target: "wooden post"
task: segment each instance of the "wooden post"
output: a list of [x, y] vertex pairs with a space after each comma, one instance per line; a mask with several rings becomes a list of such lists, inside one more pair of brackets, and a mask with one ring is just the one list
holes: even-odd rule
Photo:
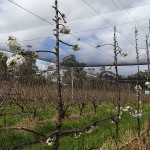
[[74, 95], [74, 81], [73, 68], [71, 68], [71, 80], [72, 92], [72, 101], [73, 103]]

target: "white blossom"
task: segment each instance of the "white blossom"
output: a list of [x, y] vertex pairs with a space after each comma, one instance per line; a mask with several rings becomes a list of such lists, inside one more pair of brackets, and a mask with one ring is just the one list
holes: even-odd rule
[[20, 51], [21, 47], [16, 38], [12, 36], [10, 36], [9, 35], [8, 40], [6, 43], [8, 47], [9, 45], [10, 50], [15, 53], [18, 53]]
[[72, 46], [72, 48], [75, 52], [76, 51], [80, 50], [79, 46], [77, 45], [79, 44]]
[[127, 53], [122, 51], [120, 54], [122, 55], [120, 56], [126, 57], [128, 54]]
[[53, 139], [49, 138], [46, 140], [46, 143], [49, 145], [47, 146], [51, 146], [53, 143]]
[[132, 116], [137, 118], [141, 118], [142, 114], [142, 109], [141, 111], [140, 109], [138, 114], [137, 109], [135, 112], [131, 114]]
[[92, 132], [92, 129], [89, 130], [84, 133], [86, 133], [88, 134]]
[[15, 56], [11, 56], [11, 57], [7, 59], [6, 63], [8, 67], [17, 68], [21, 66], [25, 61], [25, 59], [22, 55], [16, 54]]
[[75, 132], [75, 139], [81, 138], [80, 137], [82, 133], [76, 134]]
[[147, 95], [150, 94], [150, 91], [145, 91], [146, 96]]
[[150, 82], [146, 82], [145, 84], [149, 89], [150, 87]]
[[131, 106], [127, 106], [124, 110], [123, 108], [123, 111], [128, 112], [132, 109]]
[[145, 84], [146, 86], [150, 85], [150, 82], [146, 82]]
[[135, 88], [137, 90], [142, 90], [142, 87], [140, 85], [136, 85]]
[[136, 93], [137, 91], [137, 95], [138, 97], [141, 92], [142, 88], [140, 85], [136, 85], [135, 87]]
[[65, 34], [70, 34], [70, 30], [69, 27], [64, 27], [64, 26], [60, 29], [60, 33]]
[[36, 52], [32, 52], [32, 56], [35, 58], [39, 57], [38, 56], [38, 53]]

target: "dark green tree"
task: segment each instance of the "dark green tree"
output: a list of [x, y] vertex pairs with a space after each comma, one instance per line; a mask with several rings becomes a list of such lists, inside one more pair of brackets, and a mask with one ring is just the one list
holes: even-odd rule
[[63, 82], [68, 85], [71, 85], [71, 71], [73, 66], [73, 74], [74, 82], [75, 86], [81, 87], [83, 85], [84, 81], [86, 78], [86, 74], [88, 74], [84, 71], [84, 67], [87, 66], [83, 63], [79, 63], [76, 59], [75, 55], [71, 54], [71, 55], [64, 57], [62, 63], [61, 62], [62, 68], [63, 70], [64, 68]]
[[[38, 71], [38, 67], [36, 65], [36, 59], [32, 57], [26, 57], [26, 61], [23, 65], [19, 67], [18, 71], [16, 73], [17, 76], [19, 81], [25, 83], [36, 83], [38, 80], [39, 82], [37, 72]], [[42, 79], [43, 81], [43, 78]]]

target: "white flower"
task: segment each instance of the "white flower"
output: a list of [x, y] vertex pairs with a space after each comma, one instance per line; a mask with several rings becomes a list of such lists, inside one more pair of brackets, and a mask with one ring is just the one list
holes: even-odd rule
[[75, 139], [81, 138], [80, 137], [82, 133], [76, 134], [75, 132]]
[[146, 96], [147, 95], [150, 94], [150, 91], [145, 91]]
[[132, 116], [137, 118], [141, 118], [142, 114], [142, 110], [139, 110], [139, 114], [136, 109], [135, 113], [132, 113]]
[[38, 53], [36, 52], [32, 52], [32, 56], [35, 58], [39, 57], [38, 56]]
[[137, 90], [142, 90], [142, 87], [140, 85], [136, 85], [135, 88]]
[[16, 55], [11, 57], [7, 59], [6, 63], [8, 67], [17, 68], [21, 66], [25, 61], [25, 58], [21, 55], [16, 54]]
[[140, 113], [136, 116], [139, 118], [141, 118], [142, 114], [143, 113]]
[[120, 56], [126, 57], [128, 54], [127, 53], [122, 51], [120, 54], [122, 55]]
[[141, 92], [142, 88], [140, 85], [136, 85], [135, 87], [136, 93], [137, 91], [137, 95], [138, 97]]
[[18, 53], [20, 51], [21, 47], [16, 38], [12, 36], [10, 36], [9, 35], [8, 40], [6, 43], [8, 47], [9, 45], [10, 50], [16, 53]]
[[136, 118], [137, 116], [137, 114], [132, 114], [132, 116]]
[[127, 106], [124, 110], [123, 108], [123, 111], [127, 112], [131, 110], [132, 109], [131, 106]]
[[69, 27], [64, 27], [64, 26], [60, 29], [60, 33], [65, 34], [70, 34], [70, 30]]
[[46, 140], [46, 143], [49, 145], [47, 146], [51, 146], [53, 143], [53, 139], [49, 138]]
[[79, 46], [77, 45], [79, 44], [72, 46], [72, 48], [75, 52], [76, 51], [80, 50]]
[[145, 84], [149, 89], [150, 87], [150, 82], [146, 82]]
[[146, 82], [145, 84], [146, 86], [150, 85], [150, 82]]
[[131, 110], [132, 109], [131, 106], [127, 106], [126, 109]]
[[84, 132], [88, 134], [92, 132], [92, 129], [89, 129], [91, 130]]

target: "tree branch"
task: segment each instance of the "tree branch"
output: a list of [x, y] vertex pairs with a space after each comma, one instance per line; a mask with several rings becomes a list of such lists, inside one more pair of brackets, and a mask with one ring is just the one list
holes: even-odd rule
[[21, 127], [11, 127], [9, 128], [4, 128], [0, 129], [1, 130], [24, 130], [30, 132], [39, 136], [41, 136], [45, 138], [46, 139], [47, 139], [46, 135], [43, 134], [32, 130]]
[[[114, 120], [114, 117], [118, 116], [116, 115], [118, 114], [115, 115], [102, 120], [96, 120], [92, 123], [80, 129], [75, 130], [71, 130], [60, 132], [59, 134], [60, 136], [64, 136], [65, 135], [66, 136], [71, 135], [75, 133], [83, 132], [89, 129], [93, 126], [96, 126], [98, 124], [102, 124], [108, 121], [109, 120]], [[59, 133], [57, 131], [54, 132], [52, 132], [49, 137], [52, 137], [56, 135], [57, 134]]]

